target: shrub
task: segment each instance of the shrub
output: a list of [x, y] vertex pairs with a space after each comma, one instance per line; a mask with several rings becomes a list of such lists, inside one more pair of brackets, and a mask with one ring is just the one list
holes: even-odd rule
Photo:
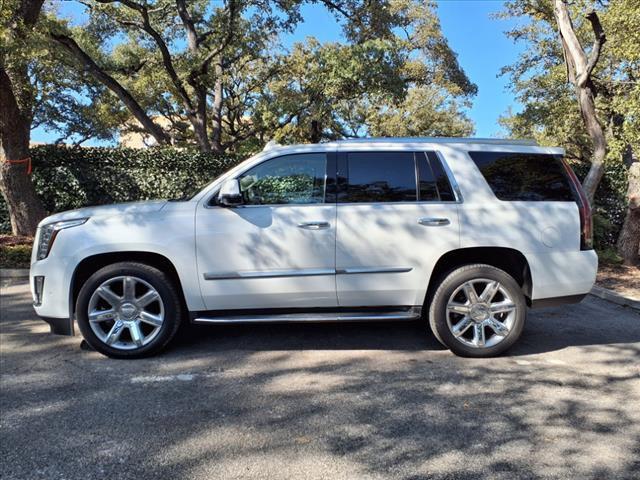
[[[31, 148], [33, 171], [32, 177], [36, 190], [48, 212], [56, 212], [88, 206], [140, 200], [167, 198], [178, 198], [193, 193], [242, 160], [238, 156], [206, 154], [195, 151], [170, 148], [134, 149], [114, 148], [74, 148], [52, 145]], [[5, 203], [0, 199], [0, 233], [10, 233], [10, 225]]]
[[21, 244], [23, 245], [0, 245], [0, 268], [29, 268], [30, 264], [31, 250], [31, 245]]

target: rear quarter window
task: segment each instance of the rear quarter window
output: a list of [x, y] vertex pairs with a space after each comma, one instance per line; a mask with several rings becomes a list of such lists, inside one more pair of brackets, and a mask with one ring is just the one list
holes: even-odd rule
[[469, 154], [498, 199], [505, 201], [575, 201], [574, 195], [569, 179], [561, 162], [561, 156], [544, 154], [493, 152], [469, 152]]

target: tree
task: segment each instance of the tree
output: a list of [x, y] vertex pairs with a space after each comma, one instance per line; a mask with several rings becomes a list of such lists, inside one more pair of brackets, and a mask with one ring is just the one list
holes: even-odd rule
[[631, 265], [640, 263], [640, 85], [640, 2], [618, 0], [610, 3], [604, 22], [610, 37], [609, 48], [612, 57], [621, 60], [616, 76], [607, 93], [611, 99], [612, 109], [615, 113], [612, 122], [612, 128], [615, 133], [612, 148], [619, 152], [628, 168], [628, 183], [627, 196], [628, 206], [623, 226], [617, 242], [618, 252], [626, 265]]
[[605, 34], [596, 11], [592, 9], [586, 16], [592, 27], [595, 39], [591, 51], [587, 54], [580, 43], [573, 26], [566, 2], [562, 0], [554, 0], [554, 13], [560, 36], [567, 72], [568, 81], [573, 84], [584, 123], [593, 143], [593, 156], [590, 170], [583, 182], [583, 186], [588, 198], [592, 203], [598, 185], [602, 177], [606, 152], [606, 141], [604, 133], [596, 112], [595, 100], [596, 92], [592, 79], [592, 74], [598, 62], [603, 45], [606, 39]]
[[[158, 144], [197, 144], [201, 151], [240, 150], [272, 138], [284, 141], [310, 141], [390, 131], [392, 122], [402, 119], [403, 124], [416, 123], [401, 114], [403, 108], [425, 106], [432, 113], [421, 116], [421, 121], [438, 121], [437, 129], [426, 125], [411, 127], [415, 133], [447, 133], [460, 116], [468, 128], [470, 124], [460, 109], [477, 90], [463, 72], [440, 29], [434, 3], [409, 0], [316, 0], [334, 13], [343, 30], [346, 42], [323, 45], [311, 38], [288, 51], [279, 44], [278, 36], [291, 30], [301, 18], [298, 10], [305, 0], [227, 0], [219, 6], [208, 1], [186, 2], [182, 0], [92, 0], [85, 2], [89, 23], [79, 26], [64, 24], [52, 29], [51, 36], [81, 70], [115, 94], [136, 121], [127, 123], [127, 127], [146, 131]], [[388, 111], [387, 122], [377, 120], [376, 115]], [[429, 106], [429, 97], [438, 103]], [[407, 95], [414, 87], [420, 91]]]
[[356, 2], [341, 10], [346, 43], [321, 44], [312, 38], [295, 46], [290, 54], [282, 58], [280, 69], [269, 84], [262, 101], [258, 105], [259, 117], [266, 125], [265, 130], [274, 130], [276, 139], [284, 141], [311, 141], [368, 135], [385, 136], [410, 135], [469, 135], [474, 129], [460, 107], [468, 105], [477, 88], [464, 73], [441, 31], [434, 3], [400, 0], [389, 2]]
[[2, 24], [0, 55], [0, 188], [9, 210], [13, 235], [33, 235], [40, 220], [46, 215], [41, 202], [38, 198], [29, 176], [30, 161], [29, 156], [30, 128], [34, 113], [36, 93], [30, 77], [30, 69], [33, 63], [32, 57], [39, 54], [38, 38], [39, 34], [35, 31], [42, 8], [43, 0], [4, 1], [0, 15]]
[[624, 224], [617, 242], [618, 251], [626, 265], [637, 265], [640, 257], [640, 160], [636, 157], [632, 162], [629, 169], [628, 206]]
[[[81, 27], [61, 25], [51, 31], [51, 38], [74, 59], [78, 66], [115, 94], [125, 106], [141, 128], [153, 137], [158, 144], [178, 144], [183, 139], [193, 138], [201, 152], [222, 151], [223, 78], [226, 70], [235, 60], [232, 55], [248, 55], [253, 46], [255, 56], [263, 53], [263, 46], [244, 41], [248, 38], [247, 32], [260, 32], [250, 37], [267, 39], [292, 25], [299, 18], [296, 1], [227, 0], [219, 7], [202, 0], [195, 2], [161, 0], [154, 2], [127, 0], [93, 0], [85, 3], [90, 23]], [[171, 125], [168, 132], [153, 117], [165, 117]], [[114, 41], [118, 44], [115, 49], [110, 48]]]

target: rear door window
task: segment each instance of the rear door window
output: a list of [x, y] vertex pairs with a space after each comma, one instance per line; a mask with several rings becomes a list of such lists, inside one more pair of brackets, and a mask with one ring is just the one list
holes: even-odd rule
[[547, 154], [493, 152], [469, 152], [469, 154], [498, 199], [506, 201], [574, 201], [574, 195], [568, 178], [559, 156]]
[[455, 201], [452, 188], [443, 166], [435, 152], [372, 152], [356, 152], [344, 154], [343, 160], [339, 162], [339, 203], [407, 202]]
[[417, 200], [416, 187], [416, 172], [413, 152], [360, 152], [347, 154], [348, 176], [345, 195], [341, 195], [341, 201], [347, 203], [372, 202], [412, 202]]

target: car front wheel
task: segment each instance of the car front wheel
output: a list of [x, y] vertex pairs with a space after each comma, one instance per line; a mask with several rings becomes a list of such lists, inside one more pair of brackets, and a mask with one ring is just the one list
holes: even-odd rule
[[76, 305], [76, 315], [79, 327], [86, 341], [96, 350], [110, 357], [117, 358], [135, 358], [148, 356], [157, 353], [165, 347], [174, 336], [178, 329], [182, 315], [181, 302], [169, 277], [163, 272], [146, 264], [130, 262], [123, 262], [107, 266], [94, 273], [86, 282], [79, 293]]
[[493, 266], [482, 264], [475, 264], [461, 267], [449, 273], [439, 285], [433, 297], [429, 310], [429, 319], [431, 328], [437, 339], [457, 355], [469, 357], [489, 357], [499, 355], [513, 345], [522, 333], [526, 316], [526, 303], [520, 286], [509, 274]]

